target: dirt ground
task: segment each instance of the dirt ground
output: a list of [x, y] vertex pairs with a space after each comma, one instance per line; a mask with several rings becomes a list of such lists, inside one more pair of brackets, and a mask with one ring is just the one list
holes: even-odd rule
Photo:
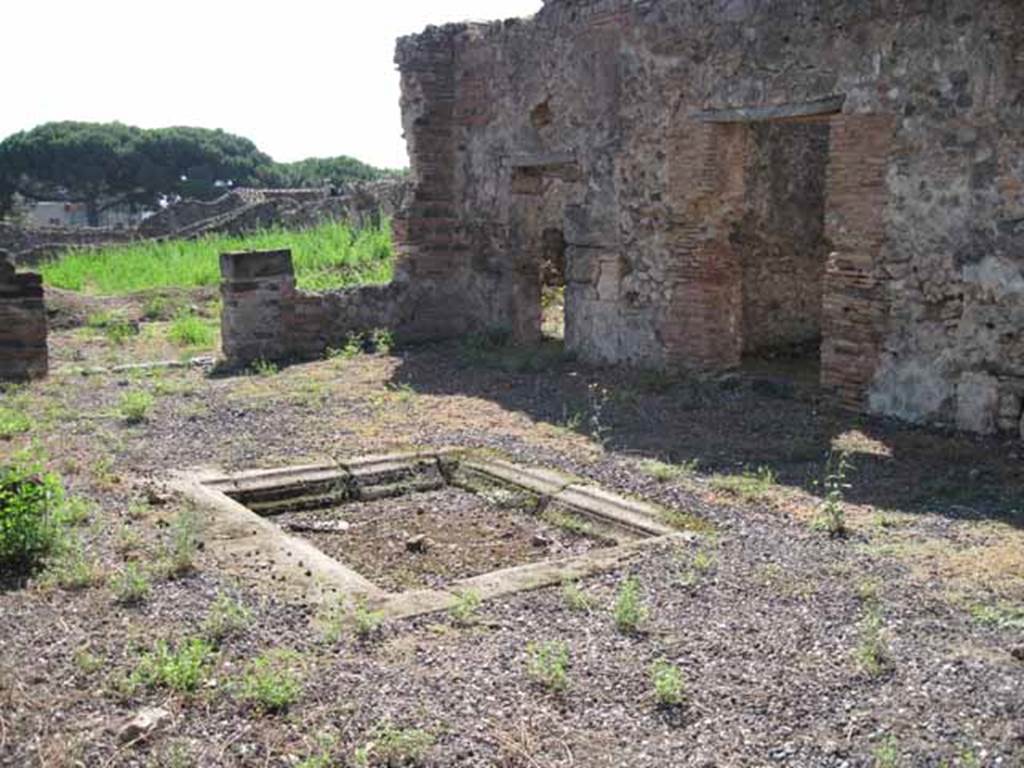
[[[80, 375], [76, 368], [154, 354], [145, 346], [130, 353], [97, 336], [84, 346], [73, 330], [54, 333], [55, 373], [48, 380], [0, 394], [0, 406], [29, 416], [30, 427], [0, 441], [0, 457], [33, 448], [62, 478], [79, 503], [77, 578], [55, 576], [59, 562], [27, 581], [6, 577], [0, 590], [0, 766], [333, 766], [377, 765], [566, 767], [671, 766], [1023, 766], [1024, 750], [1024, 444], [948, 434], [834, 411], [812, 389], [758, 373], [707, 381], [589, 368], [564, 357], [556, 344], [530, 351], [453, 343], [327, 360], [249, 375], [217, 376], [196, 368]], [[168, 471], [189, 466], [235, 470], [323, 461], [344, 456], [444, 445], [474, 447], [514, 461], [553, 467], [674, 509], [701, 532], [695, 541], [641, 554], [619, 571], [484, 603], [470, 615], [438, 614], [327, 633], [317, 607], [291, 603], [220, 571], [198, 543], [190, 567], [168, 567], [187, 505], [156, 490]], [[194, 637], [207, 637], [211, 647], [193, 691], [182, 691], [144, 671], [160, 639], [176, 649]], [[287, 706], [269, 709], [250, 696], [254, 658], [285, 650], [294, 684]], [[851, 465], [839, 490], [849, 533], [836, 538], [817, 528], [827, 456], [844, 450]], [[651, 669], [661, 659], [680, 671], [681, 704], [658, 704]], [[642, 603], [636, 632], [616, 626], [615, 608], [630, 576]], [[120, 727], [144, 706], [167, 710], [158, 727], [127, 740]], [[539, 647], [565, 651], [560, 685], [538, 670]], [[150, 396], [140, 419], [125, 409], [125, 395], [139, 390]], [[149, 580], [144, 594], [125, 600], [127, 572]], [[428, 534], [439, 541], [459, 533], [435, 521]], [[226, 602], [236, 606], [231, 632], [223, 631]]]

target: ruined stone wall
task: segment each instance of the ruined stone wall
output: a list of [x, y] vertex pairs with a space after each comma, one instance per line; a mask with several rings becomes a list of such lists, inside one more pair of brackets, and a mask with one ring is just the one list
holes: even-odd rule
[[[745, 304], [763, 316], [782, 288], [769, 288], [765, 303], [744, 294], [744, 227], [763, 198], [757, 158], [776, 123], [814, 114], [828, 121], [830, 140], [824, 183], [824, 240], [831, 247], [821, 280], [822, 381], [845, 404], [920, 421], [969, 423], [984, 430], [1020, 421], [1019, 390], [1024, 373], [1024, 159], [1024, 65], [1024, 6], [1014, 0], [878, 2], [765, 2], [699, 3], [692, 0], [550, 0], [533, 20], [437, 28], [399, 42], [405, 118], [420, 209], [405, 222], [403, 249], [412, 275], [421, 259], [460, 288], [445, 297], [457, 332], [503, 321], [528, 338], [536, 313], [530, 228], [561, 207], [567, 248], [566, 341], [584, 359], [657, 367], [720, 368], [738, 364], [743, 350]], [[524, 178], [571, 173], [577, 178], [550, 200], [524, 204]], [[797, 303], [806, 306], [813, 291], [800, 289]], [[783, 201], [761, 214], [772, 222]], [[761, 229], [764, 237], [781, 234], [779, 225]], [[985, 402], [983, 419], [970, 411]]]
[[330, 348], [342, 348], [350, 334], [367, 332], [377, 328], [397, 329], [401, 332], [405, 324], [400, 302], [398, 285], [370, 286], [320, 293], [307, 293], [296, 289], [291, 252], [287, 250], [226, 253], [220, 259], [222, 277], [221, 290], [223, 302], [221, 321], [222, 345], [225, 362], [231, 367], [244, 367], [258, 360], [278, 361], [320, 358]]
[[16, 273], [5, 251], [0, 251], [0, 380], [11, 381], [22, 381], [46, 376], [48, 368], [47, 321], [40, 275], [29, 273]]

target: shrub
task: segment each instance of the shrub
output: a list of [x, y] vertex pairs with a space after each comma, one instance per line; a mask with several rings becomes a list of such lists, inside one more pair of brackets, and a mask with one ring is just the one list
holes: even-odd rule
[[168, 339], [174, 344], [184, 347], [209, 347], [213, 345], [215, 340], [215, 332], [213, 327], [205, 320], [188, 311], [180, 311], [172, 322], [168, 330]]
[[629, 577], [622, 582], [617, 595], [613, 610], [614, 619], [617, 628], [624, 633], [634, 633], [638, 630], [639, 626], [647, 617], [647, 610], [643, 604], [640, 592], [640, 584], [638, 579], [634, 577]]
[[668, 707], [680, 706], [685, 699], [685, 691], [682, 673], [679, 668], [660, 658], [651, 666], [651, 677], [655, 698], [659, 706]]
[[563, 691], [568, 687], [569, 681], [567, 669], [569, 660], [569, 653], [568, 648], [564, 642], [551, 641], [539, 644], [531, 643], [527, 645], [527, 671], [531, 678], [546, 688], [553, 691]]
[[281, 712], [297, 701], [302, 691], [302, 684], [299, 673], [295, 669], [298, 656], [294, 652], [284, 651], [276, 651], [256, 657], [248, 665], [242, 681], [239, 698], [252, 704], [259, 712]]
[[131, 390], [123, 394], [118, 406], [119, 414], [126, 424], [137, 424], [146, 420], [148, 413], [154, 402], [153, 396], [144, 390]]
[[60, 516], [64, 495], [61, 481], [55, 474], [44, 471], [40, 465], [21, 458], [11, 465], [0, 467], [0, 570], [13, 571], [32, 568], [40, 559], [49, 553], [57, 542], [62, 521]]
[[194, 692], [205, 678], [206, 669], [213, 663], [214, 647], [206, 640], [199, 638], [189, 638], [181, 642], [175, 650], [164, 640], [157, 641], [153, 651], [144, 655], [140, 660], [132, 677], [132, 681], [152, 687], [165, 687], [178, 692]]
[[114, 592], [116, 602], [125, 605], [133, 605], [143, 602], [149, 595], [151, 584], [148, 574], [140, 567], [135, 562], [127, 564], [112, 580], [111, 586]]
[[394, 337], [392, 332], [387, 329], [377, 328], [371, 334], [370, 340], [375, 353], [387, 355], [394, 347]]

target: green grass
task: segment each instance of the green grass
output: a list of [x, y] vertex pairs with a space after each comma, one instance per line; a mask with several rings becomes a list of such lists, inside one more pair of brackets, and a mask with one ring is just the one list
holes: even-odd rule
[[187, 312], [179, 312], [168, 329], [168, 339], [177, 346], [186, 347], [212, 347], [216, 337], [216, 327], [213, 323], [198, 316]]
[[228, 251], [291, 248], [299, 287], [309, 290], [330, 290], [351, 285], [388, 282], [392, 276], [393, 253], [389, 223], [378, 229], [354, 230], [344, 222], [327, 222], [316, 227], [298, 231], [273, 229], [242, 236], [213, 235], [195, 240], [173, 240], [162, 242], [143, 242], [94, 250], [70, 250], [54, 261], [40, 265], [45, 285], [97, 295], [120, 295], [157, 288], [216, 286], [220, 283], [219, 254]]

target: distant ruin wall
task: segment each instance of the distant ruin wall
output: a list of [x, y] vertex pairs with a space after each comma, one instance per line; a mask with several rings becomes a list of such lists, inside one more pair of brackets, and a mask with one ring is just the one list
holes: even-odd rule
[[0, 251], [0, 380], [11, 381], [23, 381], [45, 376], [48, 370], [47, 321], [41, 278], [38, 274], [16, 273], [5, 252]]

